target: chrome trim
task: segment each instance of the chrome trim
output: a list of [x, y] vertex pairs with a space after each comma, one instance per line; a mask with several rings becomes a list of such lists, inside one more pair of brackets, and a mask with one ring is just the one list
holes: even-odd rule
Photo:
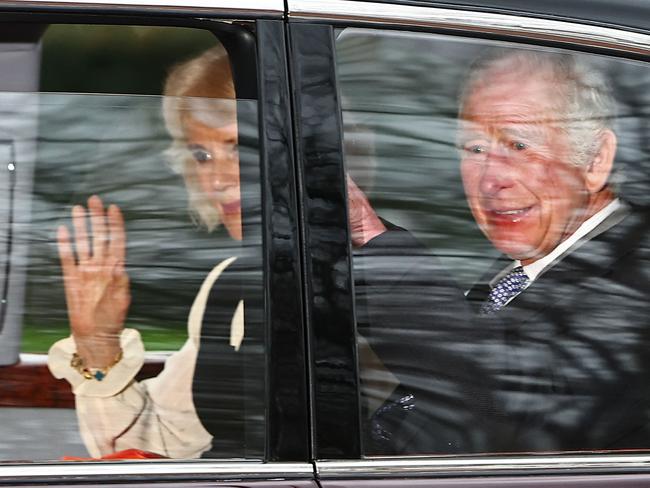
[[0, 7], [72, 7], [98, 9], [125, 8], [133, 8], [149, 10], [170, 10], [195, 11], [203, 13], [213, 13], [244, 14], [249, 15], [253, 14], [277, 17], [282, 17], [284, 13], [284, 0], [108, 0], [104, 1], [98, 0], [7, 0], [0, 3]]
[[[20, 353], [17, 365], [22, 366], [43, 366], [47, 365], [48, 354], [42, 353]], [[145, 363], [162, 363], [175, 352], [173, 351], [146, 351], [144, 359]], [[0, 467], [2, 462], [0, 461]]]
[[105, 477], [113, 479], [119, 477], [121, 481], [146, 477], [150, 480], [194, 479], [248, 479], [263, 478], [283, 479], [314, 478], [313, 465], [306, 463], [265, 463], [257, 461], [222, 461], [186, 460], [182, 461], [166, 460], [143, 460], [140, 461], [90, 462], [61, 462], [10, 464], [0, 463], [0, 483], [13, 482], [33, 482], [74, 477], [75, 481], [94, 480]]
[[542, 470], [546, 474], [555, 474], [559, 472], [592, 470], [613, 471], [650, 470], [650, 454], [593, 454], [548, 456], [532, 454], [528, 456], [505, 457], [483, 456], [464, 457], [392, 459], [383, 458], [349, 461], [325, 460], [316, 462], [316, 472], [322, 477], [380, 476], [431, 475], [468, 475], [497, 474], [502, 475], [538, 472]]
[[379, 24], [452, 29], [459, 29], [464, 31], [503, 34], [531, 39], [576, 43], [583, 45], [617, 50], [646, 55], [650, 54], [650, 35], [641, 33], [564, 21], [464, 10], [342, 0], [288, 0], [289, 18], [299, 20], [350, 22], [373, 25]]

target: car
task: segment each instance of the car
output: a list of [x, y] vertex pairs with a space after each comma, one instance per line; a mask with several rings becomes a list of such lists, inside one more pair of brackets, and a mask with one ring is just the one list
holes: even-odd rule
[[[497, 380], [486, 370], [504, 360], [503, 349], [479, 349], [481, 339], [459, 326], [453, 304], [431, 325], [424, 273], [451, 275], [464, 291], [480, 278], [499, 255], [477, 226], [467, 205], [457, 161], [468, 149], [456, 141], [465, 81], [481, 58], [514, 51], [579, 57], [607, 76], [618, 108], [604, 118], [615, 120], [618, 139], [614, 185], [619, 195], [642, 215], [647, 214], [650, 53], [650, 2], [623, 0], [615, 4], [593, 0], [525, 2], [510, 0], [10, 0], [0, 3], [1, 282], [0, 319], [0, 486], [72, 485], [305, 487], [650, 486], [650, 444], [597, 438], [602, 424], [628, 435], [627, 408], [642, 416], [647, 395], [635, 373], [644, 368], [644, 332], [622, 328], [629, 315], [643, 322], [645, 296], [617, 281], [604, 283], [618, 297], [601, 316], [619, 335], [598, 321], [580, 337], [557, 335], [580, 351], [597, 351], [582, 371], [563, 350], [546, 366], [557, 381], [549, 389], [508, 376], [507, 410], [495, 412], [483, 400]], [[101, 369], [71, 359], [70, 323], [77, 323], [76, 341], [92, 316], [79, 314], [97, 283], [116, 288], [103, 296], [119, 326], [123, 353]], [[394, 446], [396, 434], [381, 417], [418, 410], [433, 380], [462, 377], [473, 385], [436, 426], [420, 419], [415, 435], [440, 442]], [[414, 244], [367, 253], [351, 227], [356, 187], [388, 227], [415, 237]], [[575, 372], [592, 387], [608, 386], [608, 396], [588, 423], [580, 423], [581, 390], [567, 380]], [[454, 363], [453, 352], [465, 348], [489, 365], [478, 373]], [[375, 299], [388, 310], [386, 338], [372, 338]], [[568, 413], [548, 428], [539, 418], [561, 389], [567, 395], [553, 408]], [[538, 336], [512, 363], [523, 363], [555, 344]], [[513, 417], [524, 419], [518, 428], [533, 429], [528, 442], [506, 429]], [[365, 279], [387, 270], [391, 279], [370, 288]], [[610, 353], [607, 345], [630, 344], [635, 353]], [[382, 339], [402, 346], [382, 355]], [[585, 290], [602, 289], [603, 282], [586, 280]], [[226, 68], [208, 71], [224, 60], [231, 73], [219, 81]], [[195, 76], [213, 80], [205, 85], [189, 81]], [[500, 437], [496, 443], [475, 440], [490, 435]], [[214, 144], [215, 126], [224, 141]], [[230, 80], [232, 91], [219, 91]], [[503, 343], [513, 345], [509, 330]]]

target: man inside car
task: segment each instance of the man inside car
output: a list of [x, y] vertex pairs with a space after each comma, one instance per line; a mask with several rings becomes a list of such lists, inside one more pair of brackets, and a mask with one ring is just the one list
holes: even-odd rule
[[362, 297], [359, 330], [400, 384], [390, 399], [371, 416], [367, 440], [376, 453], [446, 453], [645, 448], [650, 434], [650, 366], [647, 359], [649, 290], [648, 215], [619, 199], [611, 183], [615, 160], [614, 101], [604, 76], [579, 56], [520, 50], [498, 50], [476, 62], [466, 80], [460, 102], [458, 140], [463, 187], [472, 215], [484, 235], [503, 256], [478, 283], [463, 295], [453, 284], [453, 271], [439, 264], [407, 233], [378, 218], [360, 190], [350, 182], [352, 240], [360, 251], [357, 297]]

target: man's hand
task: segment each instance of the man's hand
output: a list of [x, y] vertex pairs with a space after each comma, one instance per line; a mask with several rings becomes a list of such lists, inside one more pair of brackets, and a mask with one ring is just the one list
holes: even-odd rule
[[373, 238], [385, 232], [386, 228], [379, 218], [370, 204], [366, 196], [348, 175], [347, 180], [349, 220], [352, 243], [354, 247], [360, 247], [364, 245]]
[[[111, 204], [105, 212], [101, 198], [94, 195], [88, 199], [88, 213], [83, 206], [78, 205], [72, 208], [72, 223], [74, 230], [74, 252], [68, 228], [63, 225], [58, 228], [57, 239], [70, 324], [77, 348], [77, 352], [83, 360], [86, 367], [101, 368], [112, 364], [120, 351], [119, 339], [130, 303], [129, 279], [125, 271], [125, 233], [123, 217], [119, 208]], [[87, 214], [90, 218], [91, 234], [87, 233]]]

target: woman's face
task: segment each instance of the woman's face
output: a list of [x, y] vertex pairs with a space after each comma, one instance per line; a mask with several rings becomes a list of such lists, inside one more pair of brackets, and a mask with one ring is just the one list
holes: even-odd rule
[[233, 122], [220, 127], [213, 127], [187, 116], [183, 121], [183, 129], [186, 137], [187, 145], [196, 165], [196, 174], [201, 191], [217, 211], [223, 224], [232, 238], [236, 240], [242, 240], [240, 180], [237, 124]]

